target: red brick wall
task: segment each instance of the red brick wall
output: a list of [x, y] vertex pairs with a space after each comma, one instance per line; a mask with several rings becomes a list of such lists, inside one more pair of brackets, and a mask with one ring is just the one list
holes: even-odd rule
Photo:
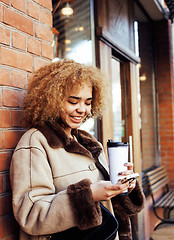
[[[147, 77], [146, 81], [140, 82], [141, 98], [142, 135], [142, 163], [143, 171], [156, 164], [155, 155], [154, 123], [153, 110], [153, 86], [152, 82], [153, 72], [153, 56], [152, 54], [154, 50], [155, 57], [156, 85], [157, 106], [158, 132], [159, 164], [166, 166], [170, 179], [170, 186], [174, 187], [174, 135], [174, 97], [173, 88], [174, 84], [173, 71], [173, 58], [172, 41], [171, 22], [166, 20], [163, 20], [151, 23], [146, 22], [139, 24], [139, 30], [140, 36], [139, 36], [141, 65], [140, 74], [145, 73]], [[144, 219], [145, 239], [148, 240], [159, 220], [154, 214], [152, 206], [152, 201], [150, 196], [147, 196], [144, 212]], [[159, 198], [161, 192], [157, 192], [155, 195], [155, 199]], [[161, 217], [163, 211], [159, 210]], [[151, 27], [153, 31], [151, 34]]]
[[170, 182], [171, 187], [174, 187], [174, 92], [173, 85], [174, 87], [173, 68], [173, 58], [172, 39], [172, 35], [171, 22], [169, 21], [163, 20], [155, 23], [155, 35], [156, 57], [157, 83], [158, 105], [158, 111], [159, 133], [160, 155], [161, 164], [166, 166], [167, 170], [169, 174]]
[[51, 13], [52, 5], [51, 0], [2, 0], [0, 3], [0, 239], [7, 240], [18, 239], [16, 232], [17, 227], [12, 213], [11, 200], [11, 193], [9, 177], [9, 167], [12, 153], [19, 139], [24, 132], [21, 121], [23, 114], [21, 108], [23, 96], [28, 82], [28, 78], [30, 74], [41, 66], [47, 63], [52, 59], [53, 53], [51, 45], [52, 41], [52, 35], [51, 30], [52, 20]]

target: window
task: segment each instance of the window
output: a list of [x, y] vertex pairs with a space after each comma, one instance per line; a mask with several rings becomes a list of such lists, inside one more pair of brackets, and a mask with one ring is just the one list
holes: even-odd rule
[[139, 6], [135, 4], [135, 29], [136, 49], [138, 50], [138, 54], [141, 60], [141, 64], [139, 64], [139, 72], [140, 94], [140, 98], [141, 120], [141, 133], [142, 165], [142, 169], [145, 170], [154, 166], [158, 165], [158, 138], [157, 119], [156, 96], [155, 76], [154, 63], [153, 38], [152, 22]]
[[126, 63], [114, 57], [113, 57], [111, 61], [112, 71], [112, 109], [113, 113], [114, 133], [114, 141], [119, 142], [128, 142], [129, 140], [129, 136], [128, 130], [129, 126], [128, 119], [130, 117], [128, 111], [128, 106], [127, 102], [128, 94], [127, 88], [128, 84], [126, 77]]
[[53, 42], [54, 54], [54, 60], [56, 61], [57, 59], [66, 58], [72, 59], [78, 62], [88, 64], [93, 64], [93, 53], [94, 55], [93, 46], [91, 24], [92, 24], [91, 17], [92, 19], [90, 0], [65, 0], [67, 1], [61, 0], [53, 0], [53, 34], [54, 38]]
[[[77, 62], [93, 65], [95, 61], [94, 50], [94, 44], [93, 37], [94, 39], [93, 26], [94, 23], [93, 18], [93, 12], [92, 1], [88, 0], [52, 0], [53, 6], [53, 26], [52, 30], [53, 34], [53, 49], [54, 57], [53, 62], [63, 58], [73, 59]], [[93, 135], [96, 135], [95, 126], [95, 122], [93, 119], [89, 119], [80, 127], [89, 132]]]

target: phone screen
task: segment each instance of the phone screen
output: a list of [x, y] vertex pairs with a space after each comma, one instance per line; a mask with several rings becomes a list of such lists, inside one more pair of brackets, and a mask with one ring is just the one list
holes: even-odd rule
[[133, 181], [139, 177], [139, 174], [138, 173], [134, 173], [134, 174], [129, 175], [122, 179], [121, 182], [123, 184], [127, 182], [131, 183]]

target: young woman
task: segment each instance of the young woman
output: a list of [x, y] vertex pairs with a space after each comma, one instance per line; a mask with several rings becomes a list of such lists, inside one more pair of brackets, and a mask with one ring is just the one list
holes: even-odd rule
[[[77, 63], [71, 60], [61, 60], [55, 63], [52, 63], [39, 69], [33, 76], [24, 100], [25, 120], [28, 130], [21, 138], [14, 152], [12, 159], [10, 173], [13, 196], [13, 207], [14, 215], [21, 228], [20, 233], [20, 240], [34, 239], [44, 240], [50, 237], [51, 234], [61, 232], [76, 226], [80, 229], [83, 230], [100, 225], [102, 221], [102, 217], [99, 202], [102, 202], [115, 215], [119, 222], [119, 233], [120, 239], [132, 239], [129, 216], [138, 213], [143, 207], [144, 198], [138, 182], [112, 185], [109, 180], [108, 167], [102, 146], [95, 138], [85, 131], [78, 129], [85, 120], [91, 117], [95, 117], [101, 115], [106, 98], [106, 88], [104, 78], [98, 69], [93, 67]], [[133, 166], [129, 163], [127, 163], [128, 170], [121, 174], [127, 175], [133, 172]], [[129, 188], [129, 195], [120, 195], [124, 190]]]

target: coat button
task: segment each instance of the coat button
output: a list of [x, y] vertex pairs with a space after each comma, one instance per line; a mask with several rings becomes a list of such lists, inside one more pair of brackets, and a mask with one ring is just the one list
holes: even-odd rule
[[94, 171], [96, 168], [97, 167], [93, 164], [91, 164], [88, 166], [91, 171]]

